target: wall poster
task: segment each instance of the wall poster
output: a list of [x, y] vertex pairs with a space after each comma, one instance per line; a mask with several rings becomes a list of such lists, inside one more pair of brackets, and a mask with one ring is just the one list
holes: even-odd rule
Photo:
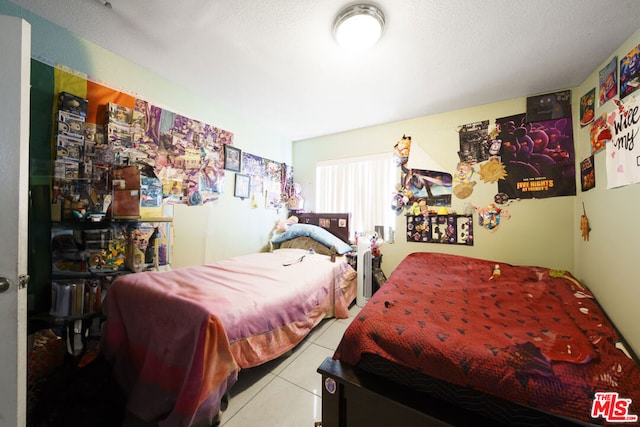
[[599, 105], [601, 106], [618, 94], [617, 60], [617, 56], [615, 56], [604, 68], [599, 71]]
[[635, 183], [640, 182], [640, 107], [635, 99], [632, 104], [623, 105], [619, 102], [620, 107], [612, 112], [609, 116], [607, 121], [611, 130], [611, 139], [606, 145], [607, 188], [613, 188]]
[[571, 117], [567, 117], [528, 123], [526, 114], [521, 114], [497, 119], [496, 124], [498, 132], [498, 139], [502, 140], [501, 153], [501, 160], [504, 165], [506, 176], [498, 181], [498, 189], [500, 193], [505, 193], [512, 199], [525, 199], [575, 195], [576, 191], [575, 174], [575, 158], [573, 142], [573, 131]]
[[490, 143], [489, 139], [488, 130], [489, 120], [479, 122], [471, 123], [461, 126], [459, 130], [459, 140], [460, 150], [458, 154], [461, 163], [468, 163], [472, 164], [484, 161], [488, 159], [490, 155], [489, 150]]
[[405, 191], [410, 191], [411, 197], [409, 197], [410, 201], [415, 201], [419, 199], [425, 199], [429, 206], [451, 206], [452, 184], [452, 174], [445, 172], [433, 171], [417, 169], [411, 169], [403, 168], [403, 176], [402, 180]]
[[620, 60], [620, 98], [626, 97], [640, 88], [640, 45], [635, 47], [626, 55]]

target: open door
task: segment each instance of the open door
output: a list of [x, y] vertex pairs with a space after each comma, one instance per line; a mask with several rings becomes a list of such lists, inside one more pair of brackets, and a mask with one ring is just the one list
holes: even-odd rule
[[0, 103], [0, 341], [0, 427], [17, 427], [26, 425], [26, 352], [27, 296], [28, 190], [29, 128], [31, 26], [21, 18], [0, 15], [0, 93], [3, 99]]

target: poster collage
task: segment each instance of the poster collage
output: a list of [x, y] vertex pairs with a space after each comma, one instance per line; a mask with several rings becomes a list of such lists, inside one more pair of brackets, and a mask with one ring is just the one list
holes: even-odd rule
[[[476, 214], [478, 226], [493, 231], [498, 228], [502, 220], [510, 218], [505, 206], [516, 200], [576, 195], [576, 163], [573, 132], [570, 89], [529, 97], [526, 101], [526, 112], [496, 119], [493, 125], [487, 120], [459, 125], [459, 162], [454, 173], [406, 168], [411, 146], [411, 137], [405, 135], [394, 146], [396, 164], [402, 168], [402, 180], [392, 202], [392, 208], [399, 212], [404, 210], [407, 217], [407, 241], [439, 243], [473, 244], [472, 225], [461, 215], [446, 215], [452, 196], [463, 200], [471, 195], [477, 182], [475, 176], [485, 183], [496, 183], [498, 191], [492, 203], [482, 207], [465, 204], [464, 215]], [[640, 88], [640, 44], [620, 59], [614, 57], [599, 73], [598, 94], [595, 87], [580, 98], [580, 127], [590, 126], [591, 155], [580, 162], [579, 174], [582, 192], [595, 187], [594, 154], [606, 149], [608, 189], [640, 182], [640, 133], [640, 105], [630, 95]], [[614, 105], [598, 118], [595, 113], [596, 103], [602, 106], [608, 102]]]
[[[404, 146], [410, 146], [410, 136], [396, 144], [397, 161], [402, 167], [402, 181], [399, 199], [392, 204], [396, 210], [406, 209], [407, 218], [407, 240], [435, 243], [473, 244], [473, 221], [469, 219], [473, 213], [477, 215], [479, 227], [494, 231], [510, 216], [504, 207], [514, 200], [576, 195], [575, 160], [571, 111], [571, 92], [567, 90], [527, 98], [526, 112], [496, 119], [493, 125], [487, 120], [461, 125], [458, 129], [459, 140], [458, 163], [454, 173], [406, 168], [404, 158], [398, 150]], [[497, 184], [498, 191], [492, 203], [485, 207], [465, 206], [464, 215], [449, 214], [445, 217], [439, 218], [451, 205], [452, 196], [462, 200], [472, 195], [476, 183], [476, 174], [482, 182]], [[443, 240], [439, 233], [434, 237], [433, 230], [442, 230]], [[424, 230], [429, 233], [416, 233]]]
[[[237, 195], [242, 198], [250, 197], [254, 200], [265, 197], [265, 207], [278, 209], [286, 200], [287, 189], [292, 185], [292, 168], [288, 165], [244, 152], [233, 146], [233, 133], [164, 109], [137, 98], [125, 106], [112, 101], [98, 107], [97, 119], [90, 121], [90, 100], [67, 92], [60, 92], [56, 98], [55, 162], [52, 201], [71, 202], [71, 210], [77, 219], [88, 215], [107, 212], [112, 195], [110, 178], [114, 170], [135, 165], [140, 171], [140, 208], [156, 208], [166, 204], [181, 204], [198, 205], [217, 199], [224, 190], [225, 170], [233, 171], [246, 180], [246, 191]], [[105, 86], [103, 91], [113, 91]]]
[[602, 107], [610, 101], [615, 105], [606, 109], [610, 111], [597, 116], [595, 112], [596, 102], [596, 87], [593, 88], [580, 98], [580, 123], [582, 127], [590, 126], [591, 155], [580, 162], [581, 191], [587, 191], [595, 187], [594, 154], [606, 150], [607, 189], [614, 188], [640, 182], [640, 148], [634, 139], [640, 130], [640, 116], [636, 99], [628, 97], [640, 88], [640, 45], [637, 45], [619, 60], [615, 55], [598, 73], [598, 106]]

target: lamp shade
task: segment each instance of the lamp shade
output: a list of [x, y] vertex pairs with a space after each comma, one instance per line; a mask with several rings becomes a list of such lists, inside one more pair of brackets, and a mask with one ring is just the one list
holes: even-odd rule
[[383, 13], [379, 9], [374, 6], [365, 4], [356, 4], [345, 9], [338, 15], [334, 24], [334, 35], [339, 45], [347, 51], [356, 53], [365, 51], [374, 45], [381, 36], [385, 21]]

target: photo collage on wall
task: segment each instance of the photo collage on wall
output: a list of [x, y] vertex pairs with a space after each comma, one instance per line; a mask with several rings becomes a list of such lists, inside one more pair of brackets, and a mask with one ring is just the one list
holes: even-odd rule
[[[135, 165], [142, 170], [141, 188], [145, 193], [141, 199], [141, 205], [155, 206], [158, 202], [197, 205], [217, 199], [224, 190], [225, 169], [228, 152], [237, 153], [239, 163], [241, 150], [233, 147], [234, 137], [232, 132], [168, 110], [152, 104], [147, 101], [89, 80], [87, 76], [57, 64], [54, 70], [54, 87], [68, 96], [69, 105], [63, 105], [65, 98], [60, 98], [60, 111], [57, 117], [57, 134], [55, 142], [57, 153], [56, 176], [66, 178], [98, 177], [107, 174], [109, 169]], [[252, 164], [264, 160], [255, 156], [255, 161], [246, 160], [245, 164], [252, 169], [243, 172], [250, 174], [252, 193], [268, 183], [269, 207], [280, 206], [277, 201], [285, 192], [284, 172], [287, 165], [269, 160], [266, 168], [255, 169]], [[70, 186], [65, 184], [57, 187], [59, 197], [77, 197], [73, 194], [63, 194]], [[71, 109], [74, 105], [82, 106], [82, 116]], [[242, 153], [244, 161], [248, 153]]]
[[608, 189], [640, 181], [640, 172], [638, 168], [636, 159], [638, 155], [633, 139], [633, 133], [637, 131], [637, 125], [626, 119], [631, 111], [636, 108], [637, 101], [629, 96], [640, 88], [640, 45], [636, 45], [618, 61], [618, 57], [614, 56], [598, 73], [598, 89], [599, 107], [612, 100], [611, 112], [605, 112], [596, 117], [591, 101], [594, 97], [596, 87], [589, 90], [581, 99], [581, 126], [590, 125], [590, 156], [581, 161], [581, 191], [587, 191], [595, 187], [596, 181], [594, 164], [595, 160], [594, 155], [601, 151], [607, 150], [606, 163]]
[[407, 242], [435, 243], [453, 244], [473, 246], [473, 217], [470, 215], [461, 215], [450, 214], [446, 215], [406, 215]]
[[241, 159], [240, 174], [249, 178], [249, 182], [248, 195], [252, 200], [253, 207], [258, 207], [260, 204], [259, 200], [264, 199], [264, 206], [269, 209], [277, 209], [282, 208], [287, 201], [290, 194], [293, 183], [293, 170], [292, 166], [265, 158], [246, 152], [242, 152]]
[[[54, 87], [60, 91], [56, 95], [56, 103], [60, 111], [58, 116], [56, 148], [57, 152], [68, 152], [64, 159], [67, 163], [72, 152], [77, 158], [79, 174], [67, 173], [68, 168], [65, 163], [64, 177], [89, 179], [96, 183], [103, 183], [101, 177], [108, 175], [111, 170], [136, 165], [141, 171], [141, 207], [156, 207], [158, 202], [173, 203], [199, 204], [216, 199], [223, 190], [224, 168], [223, 146], [233, 144], [233, 133], [154, 105], [144, 100], [89, 80], [86, 76], [62, 66], [55, 66], [54, 71]], [[82, 135], [82, 143], [76, 147], [64, 141], [60, 135], [70, 129], [76, 129], [78, 125], [82, 128], [76, 131]], [[59, 195], [64, 198], [78, 198], [73, 194], [64, 194], [64, 188]], [[70, 113], [83, 119], [80, 123], [76, 123]], [[73, 110], [82, 107], [81, 114]]]

